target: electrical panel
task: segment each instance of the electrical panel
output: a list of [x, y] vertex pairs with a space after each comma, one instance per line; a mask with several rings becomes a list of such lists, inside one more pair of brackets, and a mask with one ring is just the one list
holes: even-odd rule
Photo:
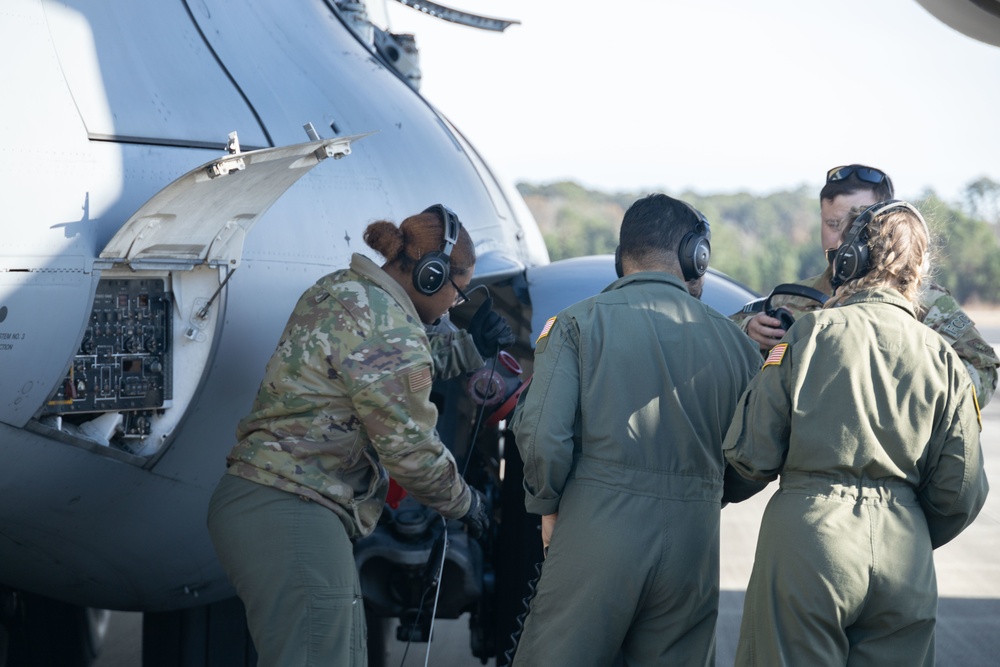
[[171, 397], [171, 297], [162, 278], [140, 279], [103, 279], [99, 282], [90, 319], [84, 337], [67, 376], [49, 402], [46, 412], [56, 414], [132, 411], [124, 416], [124, 435], [140, 437], [149, 433], [150, 410], [161, 408]]

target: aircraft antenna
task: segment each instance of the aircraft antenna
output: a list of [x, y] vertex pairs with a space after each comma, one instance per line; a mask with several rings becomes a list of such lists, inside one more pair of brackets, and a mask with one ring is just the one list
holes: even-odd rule
[[203, 320], [207, 317], [209, 309], [214, 301], [219, 295], [228, 282], [235, 273], [236, 268], [228, 271], [226, 277], [209, 300], [206, 303], [196, 314], [197, 319]]

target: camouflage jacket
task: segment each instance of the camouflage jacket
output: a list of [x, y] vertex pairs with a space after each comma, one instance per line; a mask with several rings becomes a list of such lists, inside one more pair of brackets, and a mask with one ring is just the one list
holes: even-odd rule
[[[1000, 360], [992, 346], [987, 343], [952, 295], [943, 287], [934, 283], [925, 283], [919, 297], [918, 319], [944, 337], [960, 356], [970, 375], [980, 406], [984, 407], [991, 399], [997, 386], [997, 370]], [[822, 308], [817, 301], [800, 297], [780, 295], [773, 298], [771, 306], [787, 308], [797, 319], [801, 314]], [[750, 319], [763, 308], [763, 299], [749, 303], [743, 310], [730, 317], [746, 332]], [[832, 293], [830, 281], [830, 268], [824, 274], [801, 281], [796, 284], [814, 288], [828, 295]]]
[[[466, 514], [472, 498], [451, 454], [435, 432], [437, 410], [430, 400], [432, 381], [431, 344], [411, 301], [402, 288], [369, 259], [355, 253], [349, 268], [324, 276], [300, 297], [271, 359], [251, 411], [237, 426], [238, 442], [228, 456], [228, 473], [318, 502], [337, 513], [353, 539], [371, 533], [380, 517], [387, 492], [389, 474], [418, 500], [452, 519]], [[442, 349], [462, 343], [452, 337]]]

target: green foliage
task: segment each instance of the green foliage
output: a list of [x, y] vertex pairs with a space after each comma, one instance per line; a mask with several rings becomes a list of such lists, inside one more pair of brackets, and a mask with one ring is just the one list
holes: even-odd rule
[[546, 185], [519, 184], [518, 188], [527, 203], [540, 227], [552, 260], [597, 254], [613, 253], [617, 243], [618, 229], [626, 208], [635, 199], [629, 195], [617, 195], [588, 190], [573, 182], [559, 182]]
[[932, 192], [928, 192], [920, 201], [914, 203], [924, 215], [932, 232], [935, 253], [932, 279], [949, 290], [959, 302], [964, 303], [972, 301], [993, 303], [1000, 302], [1000, 249], [993, 227], [984, 220], [974, 218], [959, 209], [950, 207]]
[[987, 222], [995, 227], [1000, 225], [1000, 184], [987, 177], [982, 177], [966, 185], [965, 200], [965, 207], [971, 216]]
[[617, 242], [617, 228], [606, 219], [599, 216], [592, 216], [575, 209], [565, 209], [559, 213], [557, 222], [559, 230], [574, 230], [572, 234], [562, 237], [560, 232], [543, 233], [546, 244], [550, 249], [550, 256], [553, 260], [614, 252]]
[[[704, 195], [691, 192], [669, 193], [690, 203], [704, 213], [712, 225], [712, 266], [762, 294], [779, 284], [820, 274], [826, 266], [826, 258], [819, 245], [819, 213], [818, 190], [803, 186], [798, 189], [759, 196], [744, 192]], [[998, 221], [983, 216], [1000, 214], [1000, 185], [984, 177], [968, 185], [963, 205], [949, 205], [930, 191], [914, 203], [926, 216], [937, 241], [934, 280], [951, 291], [961, 303], [973, 300], [1000, 304], [1000, 245], [997, 240]], [[553, 260], [593, 254], [614, 253], [620, 222], [628, 205], [649, 192], [606, 193], [586, 188], [576, 183], [565, 181], [542, 185], [522, 183], [517, 186], [539, 224]]]

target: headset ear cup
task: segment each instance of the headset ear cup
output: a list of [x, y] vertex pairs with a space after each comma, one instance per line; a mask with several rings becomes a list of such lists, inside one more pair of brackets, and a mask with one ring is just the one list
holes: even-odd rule
[[412, 279], [414, 286], [419, 293], [429, 296], [437, 293], [448, 279], [450, 274], [450, 263], [447, 257], [439, 252], [432, 252], [426, 254], [415, 263], [412, 274]]
[[711, 255], [710, 243], [706, 237], [696, 232], [688, 232], [681, 241], [679, 252], [679, 260], [684, 278], [689, 281], [699, 278], [707, 271]]
[[779, 307], [777, 309], [768, 313], [770, 316], [780, 320], [782, 328], [786, 330], [790, 329], [792, 325], [795, 321], [794, 316], [787, 308]]
[[832, 283], [835, 288], [849, 281], [860, 277], [868, 271], [869, 265], [869, 251], [867, 241], [859, 234], [856, 238], [840, 246], [836, 253], [834, 261]]
[[702, 237], [698, 241], [695, 247], [693, 255], [694, 259], [694, 265], [697, 277], [701, 277], [708, 270], [711, 252], [710, 243], [707, 238]]
[[450, 272], [451, 253], [459, 240], [462, 227], [461, 222], [452, 210], [442, 204], [434, 204], [423, 211], [423, 213], [432, 213], [440, 219], [444, 228], [444, 244], [442, 250], [430, 252], [417, 259], [412, 272], [412, 283], [419, 293], [429, 296], [437, 293], [449, 278]]

